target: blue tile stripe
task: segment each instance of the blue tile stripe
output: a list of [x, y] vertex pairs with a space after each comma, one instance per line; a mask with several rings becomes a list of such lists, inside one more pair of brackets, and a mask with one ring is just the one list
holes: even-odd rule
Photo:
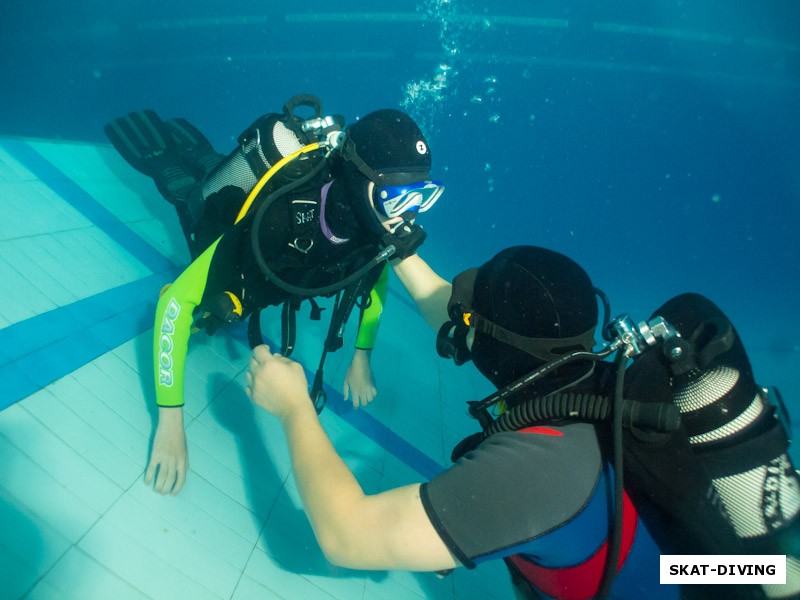
[[5, 355], [0, 360], [0, 376], [4, 389], [0, 402], [0, 411], [21, 400], [151, 328], [159, 290], [164, 284], [173, 280], [181, 271], [175, 267], [171, 272], [159, 273], [33, 317], [0, 330], [0, 344], [5, 350]]
[[176, 267], [173, 263], [130, 229], [121, 221], [29, 144], [21, 140], [6, 140], [0, 142], [1, 146], [35, 176], [90, 221], [107, 234], [151, 271], [156, 273], [165, 271]]
[[[444, 471], [444, 467], [434, 460], [419, 450], [363, 409], [354, 409], [351, 403], [344, 400], [342, 393], [325, 382], [323, 386], [328, 398], [326, 409], [331, 411], [358, 431], [392, 454], [402, 462], [414, 470], [428, 480]], [[227, 328], [226, 332], [232, 335], [243, 343], [248, 344], [246, 328], [242, 325], [238, 325]], [[280, 348], [279, 344], [265, 338], [263, 342], [271, 348]], [[304, 368], [309, 382], [314, 380], [315, 373]]]
[[[328, 408], [357, 430], [391, 453], [397, 458], [428, 480], [432, 479], [444, 471], [444, 467], [422, 452], [394, 432], [363, 409], [354, 409], [350, 403], [344, 400], [343, 396], [336, 390], [325, 384], [325, 388], [328, 395]], [[308, 374], [313, 381], [313, 373]]]
[[[44, 183], [152, 271], [153, 275], [37, 316], [0, 330], [0, 378], [5, 392], [0, 400], [0, 411], [23, 399], [147, 330], [151, 327], [158, 291], [164, 284], [173, 280], [182, 271], [147, 243], [27, 143], [15, 140], [3, 140], [0, 145]], [[325, 384], [329, 409], [357, 430], [391, 453], [427, 480], [443, 471], [443, 467], [363, 410], [354, 410], [337, 390]], [[392, 294], [400, 301], [410, 306], [408, 299], [399, 294]]]

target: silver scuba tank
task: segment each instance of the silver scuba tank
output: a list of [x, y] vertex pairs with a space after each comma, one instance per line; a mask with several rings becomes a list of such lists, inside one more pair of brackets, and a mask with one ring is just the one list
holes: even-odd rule
[[756, 385], [750, 373], [743, 373], [729, 364], [713, 360], [704, 367], [696, 366], [674, 376], [673, 399], [679, 410], [689, 438], [690, 446], [708, 472], [738, 538], [756, 554], [787, 554], [787, 577], [785, 585], [763, 585], [767, 598], [787, 598], [800, 594], [800, 555], [784, 547], [783, 541], [800, 536], [800, 480], [787, 452], [788, 440], [764, 389]]

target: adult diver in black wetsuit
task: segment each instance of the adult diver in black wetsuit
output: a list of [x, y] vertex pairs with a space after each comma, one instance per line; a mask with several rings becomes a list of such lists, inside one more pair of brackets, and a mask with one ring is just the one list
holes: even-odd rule
[[[482, 431], [465, 439], [454, 451], [455, 464], [428, 483], [406, 485], [375, 494], [365, 494], [326, 436], [308, 402], [304, 373], [300, 366], [260, 345], [254, 349], [247, 378], [249, 398], [279, 419], [285, 433], [300, 496], [321, 547], [332, 563], [355, 569], [442, 571], [505, 559], [520, 598], [578, 600], [598, 598], [679, 600], [766, 600], [800, 598], [800, 482], [788, 454], [788, 438], [764, 390], [756, 384], [743, 344], [720, 308], [698, 294], [683, 294], [664, 303], [647, 321], [635, 325], [627, 315], [599, 323], [595, 289], [587, 273], [568, 257], [544, 248], [521, 246], [505, 249], [484, 264], [445, 282], [416, 254], [394, 265], [396, 273], [437, 335], [437, 351], [461, 364], [470, 360], [499, 390], [467, 410], [480, 421]], [[786, 582], [760, 585], [661, 585], [659, 570], [661, 555], [786, 555]], [[596, 351], [595, 333], [609, 342]], [[496, 406], [503, 413], [495, 420], [486, 410]]]
[[[113, 144], [134, 168], [152, 177], [163, 196], [175, 206], [194, 261], [162, 294], [155, 317], [154, 366], [159, 419], [145, 481], [155, 481], [156, 492], [177, 494], [184, 484], [188, 463], [183, 420], [183, 377], [190, 330], [204, 327], [211, 334], [220, 324], [246, 318], [266, 306], [284, 303], [284, 317], [290, 322], [300, 300], [352, 290], [350, 308], [356, 296], [370, 297], [362, 311], [355, 353], [344, 382], [345, 399], [351, 394], [355, 406], [368, 404], [376, 394], [369, 361], [386, 295], [388, 272], [387, 257], [410, 256], [426, 237], [414, 220], [417, 213], [431, 207], [444, 190], [440, 183], [430, 180], [431, 156], [426, 139], [412, 119], [400, 111], [387, 109], [371, 113], [341, 132], [341, 117], [324, 117], [317, 99], [304, 95], [289, 101], [282, 114], [268, 114], [258, 119], [239, 137], [239, 146], [224, 159], [196, 128], [181, 118], [163, 122], [153, 111], [140, 111], [112, 121], [104, 130]], [[297, 105], [311, 106], [316, 113], [306, 120], [294, 115]]]

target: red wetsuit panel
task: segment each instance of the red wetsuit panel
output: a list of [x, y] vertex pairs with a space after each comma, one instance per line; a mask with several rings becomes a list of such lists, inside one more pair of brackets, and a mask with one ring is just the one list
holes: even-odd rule
[[[563, 568], [550, 568], [539, 566], [517, 555], [509, 558], [521, 573], [535, 588], [548, 595], [563, 600], [588, 600], [594, 596], [598, 589], [605, 569], [608, 540], [592, 556], [579, 565]], [[622, 537], [617, 568], [619, 572], [627, 557], [633, 544], [638, 519], [636, 510], [627, 494], [624, 494], [623, 505], [623, 518]]]

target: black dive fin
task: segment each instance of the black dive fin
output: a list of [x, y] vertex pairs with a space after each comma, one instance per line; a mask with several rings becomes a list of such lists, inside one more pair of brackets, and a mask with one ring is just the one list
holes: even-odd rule
[[178, 147], [182, 161], [185, 167], [193, 172], [202, 180], [217, 167], [224, 158], [221, 154], [217, 153], [205, 136], [193, 125], [183, 118], [176, 118], [166, 121], [165, 123]]
[[200, 183], [201, 178], [186, 169], [181, 159], [180, 149], [173, 137], [170, 130], [153, 110], [142, 110], [116, 119], [105, 126], [104, 131], [114, 147], [133, 168], [153, 178], [159, 190], [166, 200], [174, 204], [185, 201], [191, 191]]

